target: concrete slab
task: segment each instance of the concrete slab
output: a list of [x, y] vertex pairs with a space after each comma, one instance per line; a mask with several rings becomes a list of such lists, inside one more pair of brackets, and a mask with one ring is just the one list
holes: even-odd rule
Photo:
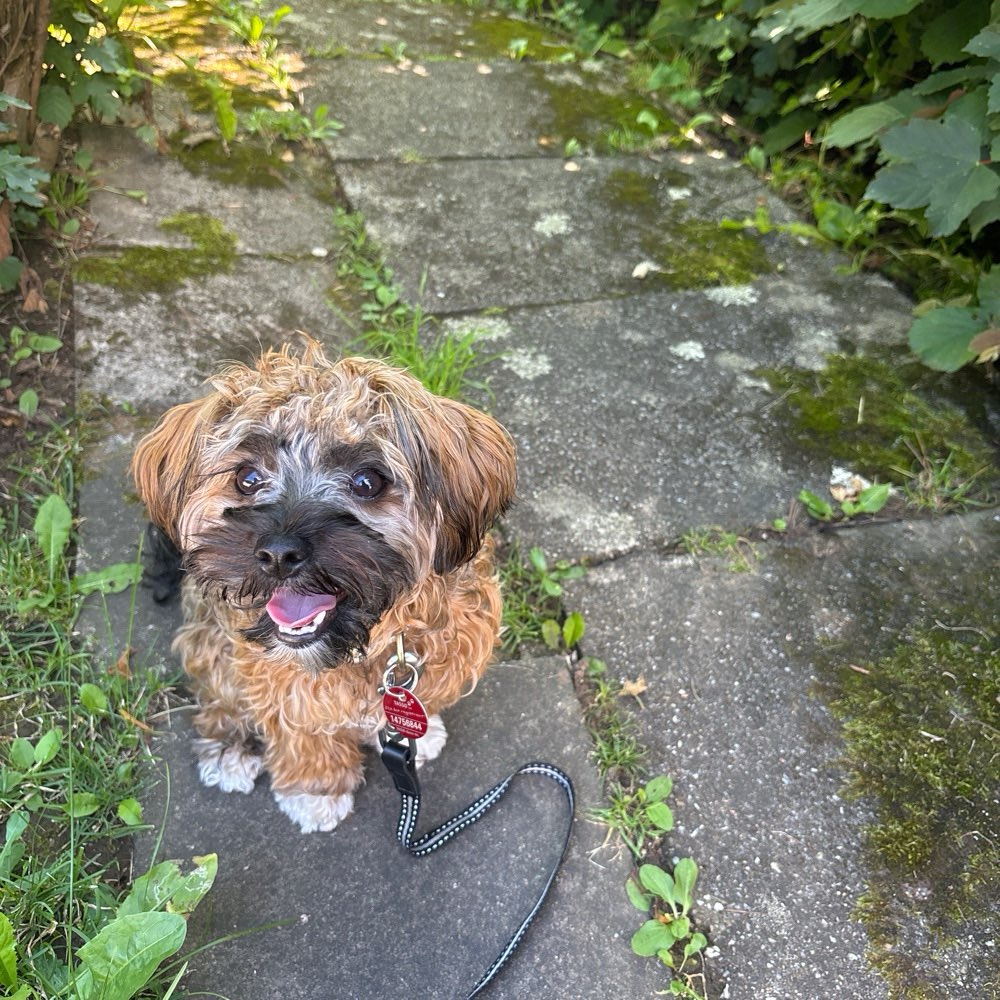
[[882, 279], [828, 275], [808, 281], [768, 278], [744, 286], [514, 310], [482, 320], [483, 350], [496, 349], [499, 358], [488, 367], [493, 411], [509, 427], [519, 446], [519, 501], [507, 519], [515, 531], [559, 558], [603, 558], [641, 546], [658, 546], [694, 527], [721, 524], [738, 529], [786, 515], [790, 499], [804, 486], [823, 491], [836, 457], [796, 448], [773, 411], [774, 396], [755, 370], [783, 365], [820, 368], [828, 352], [900, 341], [909, 317], [902, 297]]
[[[332, 833], [301, 835], [277, 809], [263, 780], [251, 795], [226, 795], [199, 785], [186, 739], [187, 726], [182, 712], [155, 746], [170, 785], [162, 784], [146, 815], [163, 816], [160, 858], [219, 853], [219, 878], [190, 925], [189, 943], [195, 946], [279, 920], [288, 924], [215, 945], [191, 958], [185, 988], [256, 1000], [287, 996], [315, 1000], [401, 996], [446, 1000], [465, 995], [492, 961], [534, 899], [560, 846], [566, 803], [557, 785], [542, 778], [520, 777], [502, 802], [484, 819], [427, 859], [410, 859], [394, 841], [399, 798], [379, 761], [372, 759], [354, 813]], [[586, 821], [585, 812], [602, 794], [587, 759], [591, 741], [581, 724], [565, 661], [553, 658], [495, 665], [475, 692], [448, 714], [449, 744], [441, 758], [422, 769], [422, 832], [464, 808], [477, 795], [530, 759], [548, 759], [572, 774], [581, 800], [568, 859], [551, 895], [515, 957], [488, 994], [499, 998], [564, 997], [627, 1000], [652, 993], [665, 982], [652, 965], [630, 954], [627, 941], [641, 921], [624, 897], [625, 861], [602, 852], [596, 861], [589, 856], [600, 845], [604, 830]]]
[[514, 63], [507, 59], [492, 62], [442, 61], [399, 66], [393, 63], [349, 59], [313, 65], [304, 79], [306, 107], [313, 108], [326, 100], [323, 95], [336, 94], [335, 115], [346, 127], [325, 144], [333, 160], [434, 159], [535, 156], [562, 157], [567, 140], [574, 139], [585, 149], [607, 149], [613, 130], [627, 128], [635, 133], [637, 115], [651, 105], [638, 95], [609, 89], [608, 73], [581, 67]]
[[252, 153], [249, 166], [240, 157], [209, 159], [206, 151], [191, 150], [183, 159], [161, 155], [140, 140], [127, 127], [85, 127], [81, 142], [94, 158], [94, 169], [100, 173], [101, 187], [94, 191], [88, 209], [96, 228], [96, 249], [135, 246], [190, 246], [185, 236], [161, 229], [163, 221], [183, 212], [210, 215], [236, 236], [238, 254], [310, 254], [315, 248], [330, 249], [336, 184], [328, 165], [300, 153], [296, 162], [286, 164]]
[[[413, 164], [344, 163], [338, 168], [348, 200], [365, 215], [370, 234], [392, 256], [396, 275], [412, 301], [423, 291], [425, 307], [440, 313], [640, 294], [657, 289], [698, 287], [741, 282], [776, 268], [824, 265], [795, 240], [776, 234], [765, 242], [747, 234], [721, 230], [716, 224], [724, 218], [751, 216], [759, 199], [768, 198], [755, 180], [730, 161], [703, 154], [666, 154], [656, 161], [643, 157], [589, 158], [579, 162], [580, 170], [569, 173], [557, 158], [474, 161], [437, 161]], [[645, 265], [646, 278], [634, 277], [638, 265]], [[789, 214], [784, 205], [774, 211]]]
[[[701, 871], [697, 915], [722, 953], [713, 964], [735, 997], [885, 997], [888, 987], [866, 964], [867, 933], [851, 916], [868, 876], [861, 852], [862, 829], [871, 816], [865, 804], [843, 799], [840, 730], [818, 694], [825, 677], [816, 662], [867, 662], [906, 638], [909, 629], [932, 625], [941, 605], [982, 600], [984, 574], [995, 579], [1000, 517], [986, 514], [813, 535], [799, 542], [766, 546], [753, 573], [733, 573], [718, 561], [660, 557], [649, 551], [596, 568], [569, 589], [569, 601], [587, 620], [586, 652], [607, 662], [611, 676], [642, 677], [649, 685], [635, 714], [653, 773], [668, 773], [675, 779], [675, 828], [668, 839], [671, 853], [696, 857]], [[931, 916], [912, 903], [909, 961], [935, 984], [937, 997], [988, 996], [996, 953], [976, 940], [981, 915], [965, 912], [956, 939], [946, 944], [927, 929]]]
[[419, 60], [439, 61], [443, 58], [490, 59], [502, 54], [508, 38], [526, 37], [532, 43], [528, 51], [529, 58], [557, 57], [566, 51], [559, 36], [533, 23], [499, 12], [456, 5], [384, 2], [380, 0], [349, 0], [333, 3], [328, 0], [306, 0], [296, 5], [280, 25], [283, 39], [307, 54], [315, 53], [313, 61], [351, 56], [376, 55], [387, 60], [399, 55]]
[[215, 274], [184, 282], [172, 291], [137, 294], [94, 283], [77, 283], [74, 293], [78, 347], [84, 367], [81, 390], [157, 414], [168, 406], [198, 395], [205, 379], [227, 360], [249, 361], [263, 348], [295, 341], [297, 331], [305, 331], [326, 344], [334, 355], [358, 333], [326, 302], [326, 294], [335, 280], [335, 265], [324, 262], [241, 258], [235, 262], [232, 273]]

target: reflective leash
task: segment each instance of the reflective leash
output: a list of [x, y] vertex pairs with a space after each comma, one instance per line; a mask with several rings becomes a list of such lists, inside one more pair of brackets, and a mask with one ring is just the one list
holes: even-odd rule
[[[535, 902], [496, 958], [465, 999], [471, 1000], [491, 983], [511, 957], [543, 904], [565, 857], [571, 833], [575, 806], [575, 797], [572, 781], [561, 769], [545, 762], [531, 762], [518, 768], [462, 811], [419, 838], [414, 839], [421, 799], [416, 767], [416, 739], [426, 731], [426, 713], [412, 692], [419, 676], [419, 663], [412, 654], [403, 652], [400, 636], [396, 654], [388, 662], [381, 689], [388, 722], [379, 734], [381, 757], [401, 797], [401, 808], [396, 834], [401, 845], [414, 857], [424, 857], [437, 850], [487, 813], [505, 794], [516, 777], [523, 774], [538, 774], [555, 781], [565, 793], [568, 806], [566, 828], [562, 849]], [[410, 674], [401, 683], [395, 679], [395, 671], [401, 663], [410, 670]]]

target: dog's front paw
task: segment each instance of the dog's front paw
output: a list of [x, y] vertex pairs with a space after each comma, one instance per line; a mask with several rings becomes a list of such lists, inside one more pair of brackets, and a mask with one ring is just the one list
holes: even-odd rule
[[247, 794], [252, 792], [256, 779], [264, 768], [261, 756], [252, 752], [243, 746], [225, 744], [220, 741], [208, 739], [199, 739], [194, 741], [198, 764], [199, 776], [203, 784], [209, 787], [216, 787], [225, 792], [239, 792]]
[[333, 795], [320, 795], [305, 793], [286, 793], [274, 790], [274, 798], [282, 812], [299, 825], [303, 833], [319, 831], [331, 831], [353, 810], [354, 794], [348, 793], [339, 796]]
[[428, 717], [428, 727], [425, 735], [416, 741], [416, 766], [420, 767], [423, 763], [436, 759], [442, 751], [447, 741], [447, 731], [440, 715], [435, 714]]

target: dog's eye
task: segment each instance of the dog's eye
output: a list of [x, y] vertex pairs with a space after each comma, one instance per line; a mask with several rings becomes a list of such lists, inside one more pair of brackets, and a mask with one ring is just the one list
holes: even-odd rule
[[376, 470], [367, 468], [353, 472], [350, 481], [350, 489], [355, 496], [362, 499], [373, 499], [379, 496], [385, 489], [388, 484], [387, 479]]
[[252, 495], [262, 488], [267, 482], [266, 478], [259, 470], [252, 466], [248, 465], [243, 465], [237, 469], [235, 479], [235, 484], [238, 491], [245, 495]]

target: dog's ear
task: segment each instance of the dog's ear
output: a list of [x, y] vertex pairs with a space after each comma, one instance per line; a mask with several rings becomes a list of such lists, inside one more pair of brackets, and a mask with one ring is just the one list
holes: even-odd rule
[[138, 494], [146, 507], [149, 519], [167, 535], [175, 545], [180, 546], [178, 522], [195, 478], [203, 431], [214, 419], [218, 396], [214, 393], [209, 397], [175, 406], [166, 412], [153, 430], [140, 441], [133, 455], [130, 468]]
[[437, 542], [434, 558], [434, 571], [445, 573], [470, 560], [479, 549], [487, 532], [513, 502], [516, 486], [516, 452], [514, 443], [504, 428], [493, 418], [464, 404], [444, 398], [434, 398], [430, 409], [422, 411], [418, 419], [425, 423], [419, 442], [425, 452], [421, 464], [425, 501], [432, 507], [437, 529]]

